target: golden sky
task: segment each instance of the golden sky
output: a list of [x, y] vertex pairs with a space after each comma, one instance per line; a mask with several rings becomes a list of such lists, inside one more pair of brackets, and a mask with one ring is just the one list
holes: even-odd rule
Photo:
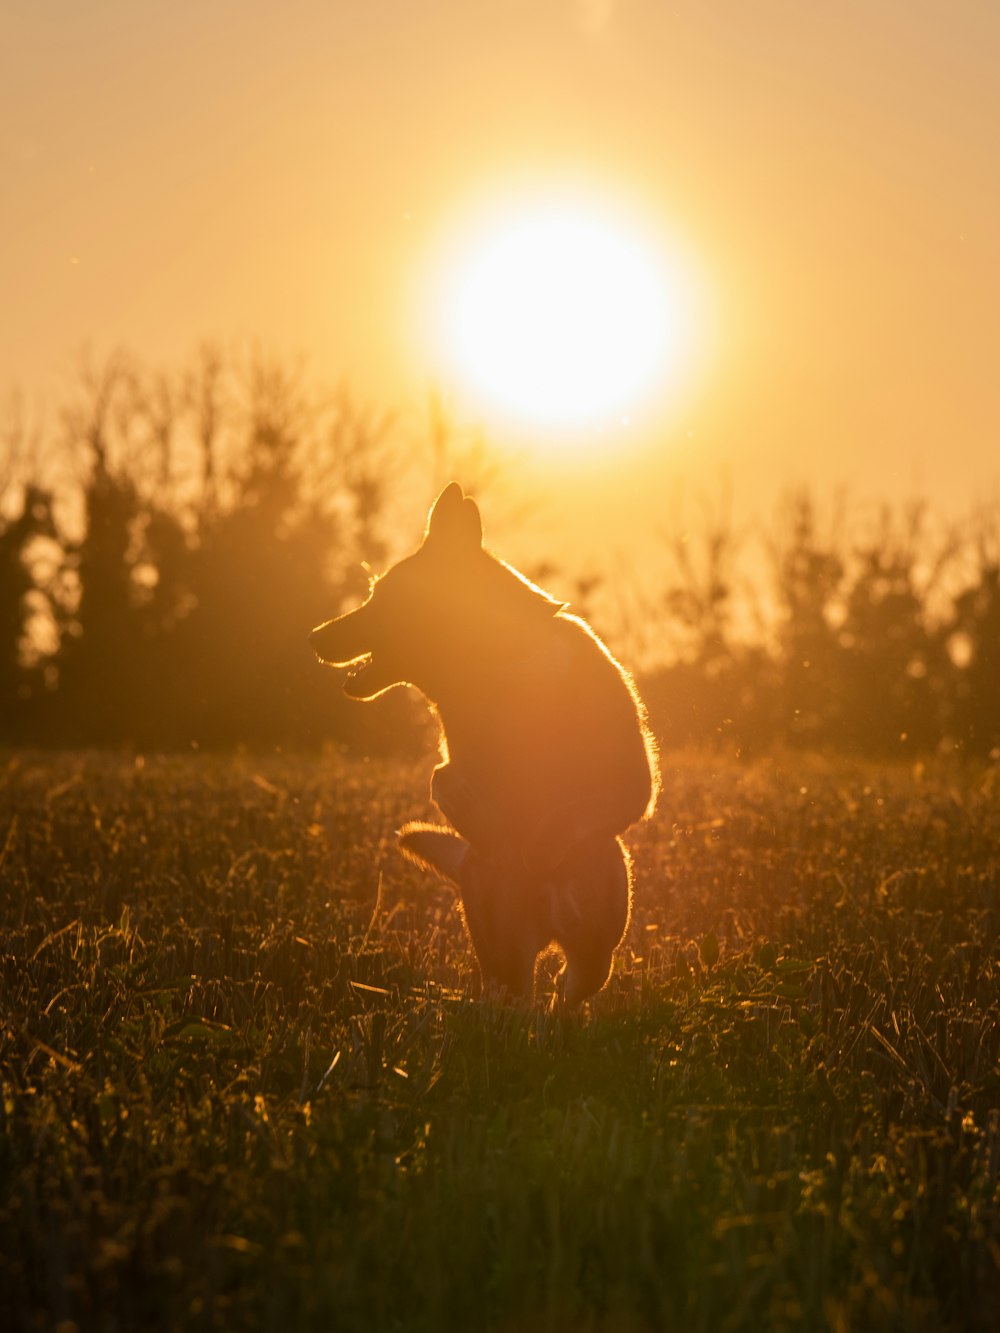
[[412, 313], [436, 252], [468, 211], [509, 188], [529, 193], [567, 180], [626, 203], [692, 273], [700, 295], [693, 371], [655, 416], [624, 424], [583, 464], [568, 449], [543, 485], [567, 487], [565, 506], [592, 529], [599, 504], [654, 525], [675, 480], [710, 489], [725, 478], [741, 499], [767, 504], [789, 482], [845, 483], [858, 493], [926, 494], [960, 506], [996, 487], [1000, 437], [1000, 77], [1000, 4], [981, 0], [289, 0], [5, 0], [0, 10], [0, 383], [56, 396], [85, 341], [101, 352], [122, 344], [154, 363], [178, 362], [206, 337], [306, 353], [319, 378], [347, 378], [372, 400], [408, 407], [420, 400], [432, 370]]

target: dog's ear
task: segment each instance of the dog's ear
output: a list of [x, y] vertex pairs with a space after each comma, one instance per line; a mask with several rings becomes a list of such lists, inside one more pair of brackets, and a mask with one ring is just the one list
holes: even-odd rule
[[415, 822], [404, 826], [397, 835], [399, 849], [407, 859], [423, 868], [460, 887], [462, 873], [470, 847], [468, 842], [455, 833], [440, 826]]
[[425, 539], [436, 547], [462, 550], [477, 549], [482, 546], [483, 532], [480, 512], [474, 500], [464, 496], [460, 485], [453, 481], [441, 493], [430, 510]]

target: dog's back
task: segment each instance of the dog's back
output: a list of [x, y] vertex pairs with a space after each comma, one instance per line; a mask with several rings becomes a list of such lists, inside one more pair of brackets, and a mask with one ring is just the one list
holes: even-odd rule
[[639, 701], [628, 678], [584, 621], [561, 610], [541, 621], [533, 620], [517, 635], [507, 626], [508, 642], [496, 646], [486, 682], [473, 674], [438, 701], [452, 768], [457, 776], [491, 814], [499, 836], [509, 839], [515, 829], [529, 856], [538, 853], [550, 860], [582, 836], [619, 834], [644, 816], [654, 796], [655, 762]]

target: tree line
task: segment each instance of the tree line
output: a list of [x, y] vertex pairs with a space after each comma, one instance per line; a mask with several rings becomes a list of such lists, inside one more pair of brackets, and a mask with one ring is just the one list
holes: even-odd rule
[[[57, 441], [46, 451], [16, 419], [6, 433], [7, 480], [0, 478], [0, 611], [0, 742], [78, 745], [187, 746], [303, 744], [324, 741], [392, 746], [413, 733], [412, 711], [401, 694], [378, 710], [360, 710], [345, 700], [307, 646], [308, 630], [367, 592], [368, 562], [377, 569], [387, 558], [395, 490], [425, 498], [455, 460], [475, 465], [476, 443], [458, 440], [435, 403], [418, 449], [401, 440], [390, 415], [361, 405], [346, 391], [323, 393], [312, 385], [302, 367], [258, 354], [240, 360], [205, 346], [182, 375], [151, 373], [122, 355], [84, 373], [79, 391], [61, 414]], [[46, 471], [57, 479], [48, 486], [37, 478]]]
[[[57, 439], [45, 447], [11, 414], [0, 457], [0, 740], [9, 744], [182, 746], [342, 744], [366, 749], [410, 747], [421, 739], [421, 710], [401, 691], [364, 710], [347, 702], [307, 649], [307, 629], [364, 596], [369, 572], [395, 557], [393, 532], [411, 535], [436, 488], [454, 474], [472, 486], [487, 466], [481, 442], [461, 438], [435, 403], [418, 437], [406, 438], [391, 415], [360, 406], [347, 392], [319, 393], [301, 368], [256, 354], [241, 363], [205, 346], [181, 375], [154, 373], [121, 355], [88, 372], [61, 417]], [[893, 757], [945, 749], [988, 755], [1000, 747], [1000, 519], [995, 505], [961, 526], [940, 527], [925, 505], [887, 505], [867, 514], [804, 492], [786, 497], [766, 533], [739, 530], [719, 503], [690, 525], [665, 506], [662, 568], [646, 571], [637, 599], [608, 636], [626, 657], [645, 649], [641, 684], [654, 729], [666, 744], [710, 742], [751, 754], [780, 744]], [[581, 609], [613, 620], [599, 579], [563, 580]]]
[[941, 752], [1000, 757], [1000, 508], [996, 503], [977, 508], [966, 520], [943, 523], [923, 501], [851, 505], [843, 494], [822, 501], [806, 490], [784, 496], [765, 531], [740, 532], [721, 511], [707, 511], [694, 535], [678, 530], [668, 539], [672, 570], [653, 609], [661, 613], [674, 647], [669, 662], [650, 671], [645, 688], [660, 733], [672, 743], [711, 741], [741, 752], [758, 752], [781, 745], [892, 759]]

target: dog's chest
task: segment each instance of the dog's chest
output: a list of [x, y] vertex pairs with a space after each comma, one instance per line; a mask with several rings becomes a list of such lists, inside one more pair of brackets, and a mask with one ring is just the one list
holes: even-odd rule
[[478, 763], [499, 763], [514, 754], [521, 757], [558, 743], [558, 736], [569, 727], [583, 725], [588, 676], [578, 646], [560, 634], [549, 641], [532, 647], [501, 666], [485, 672], [479, 681], [472, 680], [439, 710], [451, 754]]

